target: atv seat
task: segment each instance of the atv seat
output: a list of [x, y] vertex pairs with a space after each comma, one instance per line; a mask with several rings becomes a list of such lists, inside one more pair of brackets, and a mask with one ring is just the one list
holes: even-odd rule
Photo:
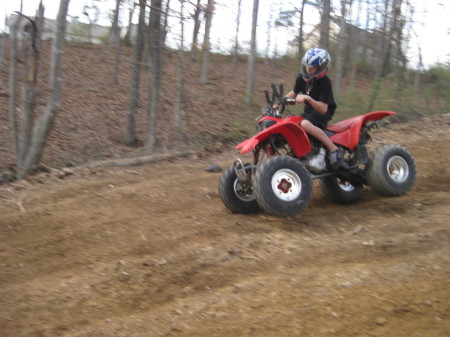
[[363, 116], [356, 116], [327, 126], [327, 131], [331, 132], [332, 134], [337, 133], [341, 133], [349, 129], [356, 123], [361, 122], [359, 121], [365, 117]]

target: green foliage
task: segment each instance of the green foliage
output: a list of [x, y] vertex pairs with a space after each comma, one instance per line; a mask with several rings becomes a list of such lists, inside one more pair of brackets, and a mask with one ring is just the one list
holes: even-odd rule
[[427, 72], [426, 79], [428, 86], [430, 86], [434, 93], [443, 98], [450, 99], [450, 63], [445, 64], [436, 64], [431, 67]]

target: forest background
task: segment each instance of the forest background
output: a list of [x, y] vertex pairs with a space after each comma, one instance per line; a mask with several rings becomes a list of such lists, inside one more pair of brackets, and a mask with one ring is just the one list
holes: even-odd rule
[[[372, 110], [395, 110], [398, 121], [448, 112], [450, 100], [450, 63], [445, 41], [435, 47], [436, 63], [424, 63], [423, 50], [416, 26], [426, 29], [426, 22], [417, 22], [417, 5], [406, 0], [300, 1], [295, 4], [284, 2], [271, 2], [269, 7], [263, 0], [251, 2], [251, 20], [246, 10], [251, 1], [132, 1], [118, 0], [114, 1], [86, 1], [79, 16], [73, 15], [68, 19], [79, 22], [80, 27], [65, 45], [55, 48], [56, 36], [51, 41], [44, 40], [46, 8], [35, 16], [22, 17], [22, 25], [5, 27], [1, 40], [0, 135], [0, 161], [1, 177], [4, 182], [49, 167], [75, 166], [96, 160], [178, 151], [217, 152], [229, 148], [252, 133], [254, 120], [264, 102], [263, 91], [273, 83], [282, 83], [289, 89], [298, 71], [301, 56], [308, 47], [319, 46], [329, 49], [333, 58], [332, 77], [339, 108], [335, 121]], [[92, 43], [92, 29], [109, 20], [109, 28], [99, 43]], [[69, 1], [61, 1], [57, 23], [66, 25]], [[55, 49], [61, 54], [61, 78], [55, 78]], [[215, 32], [227, 30], [232, 38], [213, 38]], [[445, 4], [434, 3], [444, 13], [448, 10]], [[54, 90], [63, 90], [55, 103]], [[33, 30], [28, 32], [25, 23], [32, 23]], [[23, 1], [16, 10], [25, 12]], [[67, 33], [66, 27], [55, 31]], [[301, 109], [295, 108], [290, 111], [297, 114]], [[50, 2], [50, 9], [58, 7]]]

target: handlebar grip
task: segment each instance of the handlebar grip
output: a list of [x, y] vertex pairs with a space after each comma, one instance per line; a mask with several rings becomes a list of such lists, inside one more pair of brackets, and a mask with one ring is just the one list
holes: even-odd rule
[[288, 105], [295, 105], [296, 103], [295, 98], [285, 98], [285, 104]]

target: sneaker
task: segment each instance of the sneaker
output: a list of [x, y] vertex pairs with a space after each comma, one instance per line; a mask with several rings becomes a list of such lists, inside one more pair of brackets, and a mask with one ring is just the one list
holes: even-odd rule
[[338, 149], [329, 153], [328, 157], [330, 165], [332, 169], [333, 170], [337, 170], [341, 164], [344, 158], [345, 150], [342, 148], [338, 148]]

